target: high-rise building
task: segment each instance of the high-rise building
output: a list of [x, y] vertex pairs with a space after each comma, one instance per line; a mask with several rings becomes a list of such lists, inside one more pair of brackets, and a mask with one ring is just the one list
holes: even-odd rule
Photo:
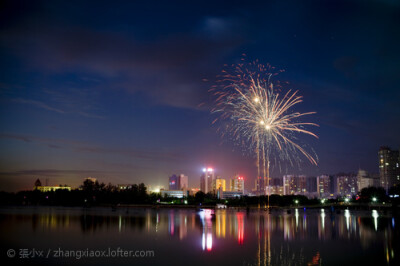
[[244, 193], [244, 178], [240, 176], [236, 175], [233, 179], [230, 180], [230, 191], [242, 191], [240, 192]]
[[305, 175], [301, 175], [297, 177], [297, 193], [302, 195], [306, 195], [307, 194], [307, 190], [306, 188], [307, 182], [306, 182], [307, 180]]
[[188, 190], [189, 186], [188, 185], [188, 176], [183, 175], [185, 174], [180, 174], [179, 177], [179, 181], [180, 189], [184, 190]]
[[204, 168], [203, 171], [203, 173], [200, 178], [200, 190], [205, 193], [208, 193], [213, 191], [213, 186], [212, 188], [213, 182], [214, 178], [215, 180], [215, 176], [214, 169], [212, 168]]
[[302, 175], [298, 176], [290, 175], [284, 175], [283, 178], [283, 191], [284, 195], [306, 195], [307, 193], [306, 184], [307, 186], [307, 182], [306, 176]]
[[330, 176], [326, 175], [322, 175], [317, 177], [317, 189], [318, 197], [322, 198], [325, 197], [329, 197], [330, 195]]
[[284, 195], [291, 195], [295, 194], [296, 187], [295, 186], [295, 177], [292, 175], [284, 175], [283, 178], [283, 191]]
[[257, 195], [265, 195], [266, 193], [265, 189], [267, 184], [265, 179], [261, 177], [258, 177], [255, 181], [255, 189], [254, 187], [253, 192]]
[[352, 174], [346, 174], [348, 175], [341, 174], [336, 177], [337, 191], [337, 195], [341, 196], [350, 197], [356, 194], [357, 192], [357, 176], [356, 176]]
[[400, 184], [400, 160], [399, 155], [400, 157], [399, 151], [393, 150], [386, 146], [382, 146], [378, 152], [379, 162], [380, 184], [388, 193], [389, 188]]
[[178, 180], [178, 176], [174, 174], [173, 175], [169, 177], [169, 190], [178, 190], [179, 188]]
[[308, 177], [306, 181], [306, 189], [309, 194], [312, 193], [318, 192], [317, 191], [317, 178], [315, 177]]
[[213, 191], [217, 191], [219, 190], [226, 191], [226, 180], [219, 177], [217, 177], [213, 182]]
[[358, 191], [360, 191], [365, 188], [374, 186], [373, 178], [370, 177], [368, 172], [364, 170], [360, 169], [359, 170], [357, 176], [357, 185]]
[[283, 188], [283, 186], [276, 185], [272, 185], [270, 186], [266, 186], [266, 194], [273, 195], [273, 194], [282, 195], [280, 196], [284, 195]]
[[174, 174], [173, 175], [169, 177], [169, 190], [187, 190], [188, 188], [188, 177], [183, 174], [182, 174], [178, 176]]

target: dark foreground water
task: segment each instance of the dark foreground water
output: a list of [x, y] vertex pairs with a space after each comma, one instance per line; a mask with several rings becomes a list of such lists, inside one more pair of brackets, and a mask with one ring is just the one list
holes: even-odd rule
[[155, 265], [328, 265], [399, 265], [400, 249], [399, 218], [376, 211], [350, 211], [332, 212], [328, 209], [302, 210], [292, 210], [290, 214], [284, 210], [274, 211], [270, 214], [263, 211], [207, 210], [177, 209], [118, 209], [113, 211], [108, 208], [89, 209], [75, 208], [4, 208], [0, 210], [1, 258], [7, 265], [18, 263], [25, 264], [92, 265]]

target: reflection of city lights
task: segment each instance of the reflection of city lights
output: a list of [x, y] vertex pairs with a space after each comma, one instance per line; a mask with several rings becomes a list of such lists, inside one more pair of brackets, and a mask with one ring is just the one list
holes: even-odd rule
[[349, 230], [350, 216], [350, 211], [346, 209], [344, 215], [346, 218], [346, 224], [347, 230]]
[[326, 217], [324, 209], [321, 209], [321, 219], [322, 229], [324, 229], [325, 225], [325, 215]]
[[378, 210], [372, 210], [372, 216], [374, 219], [375, 232], [376, 230], [377, 232], [378, 223], [378, 219], [379, 215], [377, 211]]
[[208, 233], [207, 234], [207, 244], [206, 242], [207, 246], [207, 251], [211, 251], [212, 247], [212, 233], [210, 232]]
[[174, 235], [174, 231], [175, 227], [174, 221], [175, 217], [174, 219], [174, 213], [172, 212], [170, 212], [169, 217], [169, 231], [170, 235]]
[[244, 220], [243, 213], [238, 212], [236, 215], [237, 217], [237, 222], [238, 230], [237, 228], [238, 236], [238, 242], [239, 244], [243, 244], [244, 238]]
[[208, 209], [204, 209], [199, 212], [199, 215], [202, 222], [203, 227], [202, 240], [202, 247], [204, 251], [207, 247], [207, 251], [211, 251], [212, 247], [212, 218], [213, 210]]
[[218, 211], [216, 214], [216, 235], [217, 237], [221, 237], [225, 238], [226, 230], [226, 211]]
[[298, 221], [299, 213], [297, 207], [295, 210], [295, 215], [296, 225], [296, 229], [298, 226]]

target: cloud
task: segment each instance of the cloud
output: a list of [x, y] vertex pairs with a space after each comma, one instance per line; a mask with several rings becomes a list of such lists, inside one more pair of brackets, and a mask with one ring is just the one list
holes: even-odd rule
[[[75, 25], [58, 21], [54, 24], [48, 23], [54, 19], [47, 16], [41, 17], [34, 13], [37, 25], [33, 27], [22, 25], [18, 23], [9, 25], [0, 32], [0, 41], [8, 55], [14, 54], [17, 60], [24, 60], [23, 68], [43, 71], [52, 75], [63, 73], [73, 73], [82, 76], [82, 80], [93, 82], [102, 79], [104, 83], [97, 85], [110, 90], [121, 89], [132, 93], [140, 92], [149, 96], [155, 103], [187, 108], [196, 108], [202, 102], [207, 99], [208, 86], [202, 82], [203, 78], [213, 79], [225, 62], [223, 56], [239, 48], [245, 40], [238, 32], [232, 31], [233, 19], [228, 19], [221, 17], [203, 17], [193, 20], [200, 21], [185, 31], [172, 33], [167, 35], [160, 34], [149, 40], [147, 35], [135, 34], [135, 28], [130, 32], [112, 31], [87, 25]], [[202, 31], [199, 35], [198, 24], [202, 24]]]
[[102, 147], [81, 142], [69, 140], [59, 139], [44, 138], [32, 136], [12, 134], [0, 134], [0, 138], [7, 139], [11, 139], [18, 140], [26, 142], [37, 142], [45, 145], [50, 148], [62, 149], [71, 150], [75, 152], [84, 153], [91, 153], [109, 155], [119, 155], [130, 158], [141, 159], [153, 161], [157, 162], [161, 161], [165, 162], [174, 161], [185, 161], [187, 158], [182, 154], [176, 152], [168, 151], [164, 151], [145, 149], [126, 148], [122, 148]]
[[12, 102], [31, 105], [41, 109], [65, 115], [68, 114], [73, 114], [89, 118], [102, 119], [106, 119], [107, 117], [103, 115], [96, 114], [95, 112], [98, 111], [97, 104], [93, 99], [94, 95], [86, 90], [73, 89], [69, 88], [64, 92], [54, 89], [55, 90], [44, 89], [41, 96], [54, 105], [60, 106], [56, 108], [47, 103], [38, 100], [21, 98], [11, 98]]
[[44, 109], [50, 111], [56, 112], [61, 114], [65, 114], [66, 112], [60, 109], [52, 107], [42, 102], [34, 100], [18, 98], [16, 99], [11, 100], [18, 103], [27, 104], [29, 104], [39, 108]]
[[6, 172], [4, 171], [0, 172], [0, 175], [5, 176], [28, 176], [26, 175], [35, 176], [48, 176], [55, 177], [69, 175], [87, 175], [104, 174], [121, 173], [123, 172], [113, 171], [108, 171], [86, 170], [81, 170], [61, 169], [63, 170], [57, 169], [29, 169], [31, 170], [26, 170], [12, 171]]

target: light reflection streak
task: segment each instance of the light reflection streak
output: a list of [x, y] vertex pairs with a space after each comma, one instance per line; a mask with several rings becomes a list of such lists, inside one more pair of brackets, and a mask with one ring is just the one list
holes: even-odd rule
[[203, 250], [207, 249], [207, 251], [211, 251], [212, 249], [212, 218], [213, 210], [208, 209], [204, 209], [199, 212], [199, 214], [202, 224], [203, 228], [202, 235], [202, 248]]
[[376, 232], [378, 228], [378, 219], [379, 215], [377, 211], [378, 210], [372, 210], [372, 216], [374, 220], [374, 224], [375, 230]]
[[239, 213], [236, 213], [237, 222], [237, 226], [238, 230], [237, 229], [238, 237], [238, 242], [239, 244], [243, 244], [244, 238], [244, 214], [241, 212], [237, 212]]
[[346, 227], [349, 232], [350, 222], [350, 212], [347, 208], [344, 213], [344, 215], [346, 219]]
[[325, 214], [325, 210], [323, 209], [321, 209], [321, 219], [322, 227], [323, 231], [325, 228], [325, 219], [326, 215]]

